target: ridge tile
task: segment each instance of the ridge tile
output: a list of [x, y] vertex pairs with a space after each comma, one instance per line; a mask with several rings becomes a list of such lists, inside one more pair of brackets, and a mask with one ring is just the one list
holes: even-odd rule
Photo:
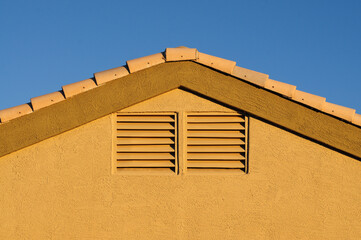
[[35, 111], [45, 107], [56, 103], [61, 101], [65, 100], [65, 98], [62, 93], [58, 91], [59, 92], [55, 92], [32, 98], [31, 99], [31, 103], [34, 110]]
[[94, 72], [94, 77], [96, 82], [98, 86], [107, 82], [123, 77], [129, 74], [128, 70], [123, 66], [121, 67], [119, 67], [103, 71], [95, 73]]
[[210, 67], [229, 74], [232, 74], [234, 69], [236, 65], [236, 62], [221, 58], [210, 55], [203, 53], [199, 52], [198, 59], [195, 61], [197, 62]]
[[193, 48], [180, 47], [176, 48], [166, 48], [165, 54], [166, 56], [166, 61], [173, 61], [192, 60], [196, 60], [198, 57], [198, 53], [197, 49]]
[[141, 70], [147, 68], [160, 64], [166, 62], [162, 53], [158, 53], [156, 54], [155, 54], [127, 61], [127, 65], [130, 73], [136, 72]]
[[266, 74], [258, 72], [244, 68], [237, 66], [235, 66], [232, 75], [234, 76], [245, 80], [260, 86], [263, 87], [264, 87], [266, 82], [269, 78], [270, 77]]
[[326, 98], [322, 97], [302, 91], [296, 90], [294, 96], [293, 95], [293, 100], [297, 101], [304, 104], [312, 107], [319, 110], [323, 110], [324, 105], [326, 101]]
[[296, 90], [296, 86], [285, 83], [278, 81], [270, 79], [268, 79], [265, 84], [265, 88], [275, 92], [279, 93], [288, 97], [291, 98], [294, 96]]
[[17, 106], [1, 110], [0, 111], [0, 121], [3, 123], [19, 117], [33, 112], [33, 111], [29, 104], [23, 104]]
[[352, 122], [355, 114], [355, 109], [353, 109], [335, 104], [327, 102], [326, 102], [324, 106], [323, 111], [327, 113], [338, 117], [346, 120]]
[[97, 86], [93, 80], [94, 79], [87, 79], [81, 81], [66, 85], [62, 87], [65, 97], [68, 98], [78, 94], [89, 90], [96, 87]]

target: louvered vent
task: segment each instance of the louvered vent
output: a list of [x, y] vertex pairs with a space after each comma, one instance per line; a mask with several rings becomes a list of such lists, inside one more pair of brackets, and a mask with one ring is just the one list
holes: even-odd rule
[[144, 114], [120, 114], [118, 113], [116, 117], [116, 164], [117, 173], [147, 173], [151, 174], [168, 173], [172, 174], [176, 173], [177, 168], [176, 159], [176, 114], [154, 114], [150, 115]]
[[188, 173], [209, 173], [214, 174], [221, 173], [244, 173], [246, 170], [246, 119], [243, 115], [235, 113], [223, 114], [200, 114], [188, 114], [187, 119], [187, 169]]

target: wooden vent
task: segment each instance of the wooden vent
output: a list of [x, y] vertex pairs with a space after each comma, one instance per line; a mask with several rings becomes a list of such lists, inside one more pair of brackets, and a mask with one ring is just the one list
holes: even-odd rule
[[242, 173], [246, 172], [247, 136], [246, 119], [243, 115], [236, 113], [232, 113], [212, 114], [208, 113], [202, 114], [193, 114], [191, 113], [187, 115], [187, 172], [191, 174], [194, 173], [208, 173], [215, 174], [219, 173], [223, 174], [236, 173]]
[[176, 114], [120, 114], [118, 113], [116, 117], [116, 142], [115, 146], [116, 150], [116, 170], [120, 173], [138, 173], [142, 174], [146, 173], [153, 174], [165, 173], [172, 174], [176, 173], [177, 169], [176, 158]]

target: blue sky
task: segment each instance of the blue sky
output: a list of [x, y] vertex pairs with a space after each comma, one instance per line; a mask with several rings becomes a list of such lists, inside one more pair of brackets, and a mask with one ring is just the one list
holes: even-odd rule
[[7, 108], [29, 102], [30, 98], [59, 90], [64, 85], [89, 78], [96, 72], [123, 65], [128, 60], [162, 51], [167, 47], [185, 46], [194, 47], [202, 52], [236, 61], [239, 66], [269, 74], [272, 79], [296, 85], [297, 89], [326, 97], [327, 101], [352, 108], [361, 113], [361, 0], [325, 1], [318, 0], [290, 1], [261, 0], [237, 1], [185, 1], [135, 1], [79, 1], [73, 0], [51, 1], [36, 1], [0, 0], [0, 74], [1, 78], [0, 95], [0, 109]]

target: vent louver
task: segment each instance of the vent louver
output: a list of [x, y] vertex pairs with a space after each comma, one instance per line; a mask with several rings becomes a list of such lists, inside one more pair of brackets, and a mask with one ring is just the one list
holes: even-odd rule
[[214, 114], [210, 113], [198, 114], [189, 113], [187, 116], [187, 172], [190, 173], [201, 174], [208, 173], [212, 174], [245, 173], [247, 165], [246, 158], [247, 151], [246, 147], [247, 135], [246, 119], [243, 115], [236, 113], [230, 113]]
[[116, 158], [116, 170], [120, 173], [160, 174], [164, 173], [173, 174], [177, 172], [176, 155], [176, 114], [122, 114], [118, 113], [116, 116], [116, 142], [115, 146]]

